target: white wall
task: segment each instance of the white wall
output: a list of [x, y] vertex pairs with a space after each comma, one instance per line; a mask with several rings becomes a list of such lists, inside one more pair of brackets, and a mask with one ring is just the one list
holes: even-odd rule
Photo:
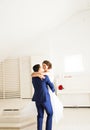
[[[57, 75], [63, 80], [63, 83], [65, 85], [65, 88], [70, 88], [71, 90], [71, 86], [75, 89], [89, 89], [90, 91], [90, 66], [90, 57], [89, 59], [90, 51], [90, 35], [89, 37], [90, 31], [90, 10], [86, 10], [79, 12], [75, 14], [69, 19], [66, 22], [59, 26], [54, 30], [53, 29], [53, 33], [51, 32], [50, 31], [50, 36], [49, 43], [51, 43], [51, 53], [53, 58], [54, 70]], [[64, 60], [66, 56], [71, 56], [74, 55], [82, 55], [83, 68], [84, 68], [82, 72], [78, 73], [65, 73], [64, 68]], [[68, 82], [65, 81], [69, 78], [65, 79], [64, 77], [65, 75], [70, 76], [72, 77], [72, 82], [74, 82], [70, 84], [68, 80]], [[75, 79], [74, 81], [73, 79], [74, 77]], [[77, 85], [76, 80], [78, 83]], [[59, 82], [61, 82], [62, 84], [62, 81]], [[77, 77], [77, 80], [76, 79]]]

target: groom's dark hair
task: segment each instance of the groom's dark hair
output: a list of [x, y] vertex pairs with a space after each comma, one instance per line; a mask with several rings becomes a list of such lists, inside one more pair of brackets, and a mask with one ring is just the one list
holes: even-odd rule
[[34, 72], [38, 72], [39, 68], [40, 68], [40, 64], [37, 64], [33, 66], [33, 70]]

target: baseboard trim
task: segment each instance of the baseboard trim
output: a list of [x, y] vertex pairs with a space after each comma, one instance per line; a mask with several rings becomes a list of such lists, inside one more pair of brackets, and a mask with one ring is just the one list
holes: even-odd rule
[[64, 106], [64, 108], [90, 108], [90, 106]]

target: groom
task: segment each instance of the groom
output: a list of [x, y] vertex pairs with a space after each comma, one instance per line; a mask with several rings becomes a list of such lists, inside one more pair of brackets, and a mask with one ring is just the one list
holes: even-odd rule
[[[55, 89], [53, 84], [49, 79], [47, 75], [44, 76], [46, 77], [42, 79], [38, 77], [32, 77], [32, 82], [34, 89], [34, 94], [32, 98], [32, 101], [35, 101], [36, 106], [38, 114], [37, 117], [37, 130], [42, 130], [43, 119], [44, 115], [44, 110], [46, 111], [47, 115], [46, 126], [46, 130], [52, 130], [52, 120], [53, 112], [51, 103], [50, 96], [48, 90], [48, 88], [49, 86], [53, 93], [54, 91], [55, 93]], [[37, 64], [33, 66], [33, 71], [36, 72], [42, 72], [42, 68], [41, 68], [40, 64]]]

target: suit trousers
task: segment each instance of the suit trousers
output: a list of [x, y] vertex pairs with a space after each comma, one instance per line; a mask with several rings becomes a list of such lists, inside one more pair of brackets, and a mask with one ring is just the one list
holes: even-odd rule
[[36, 102], [36, 106], [38, 114], [37, 117], [37, 130], [42, 130], [43, 123], [44, 111], [45, 110], [47, 115], [46, 124], [46, 129], [44, 130], [52, 130], [52, 123], [53, 111], [51, 103], [52, 102], [48, 99], [49, 100], [43, 103], [40, 103]]

